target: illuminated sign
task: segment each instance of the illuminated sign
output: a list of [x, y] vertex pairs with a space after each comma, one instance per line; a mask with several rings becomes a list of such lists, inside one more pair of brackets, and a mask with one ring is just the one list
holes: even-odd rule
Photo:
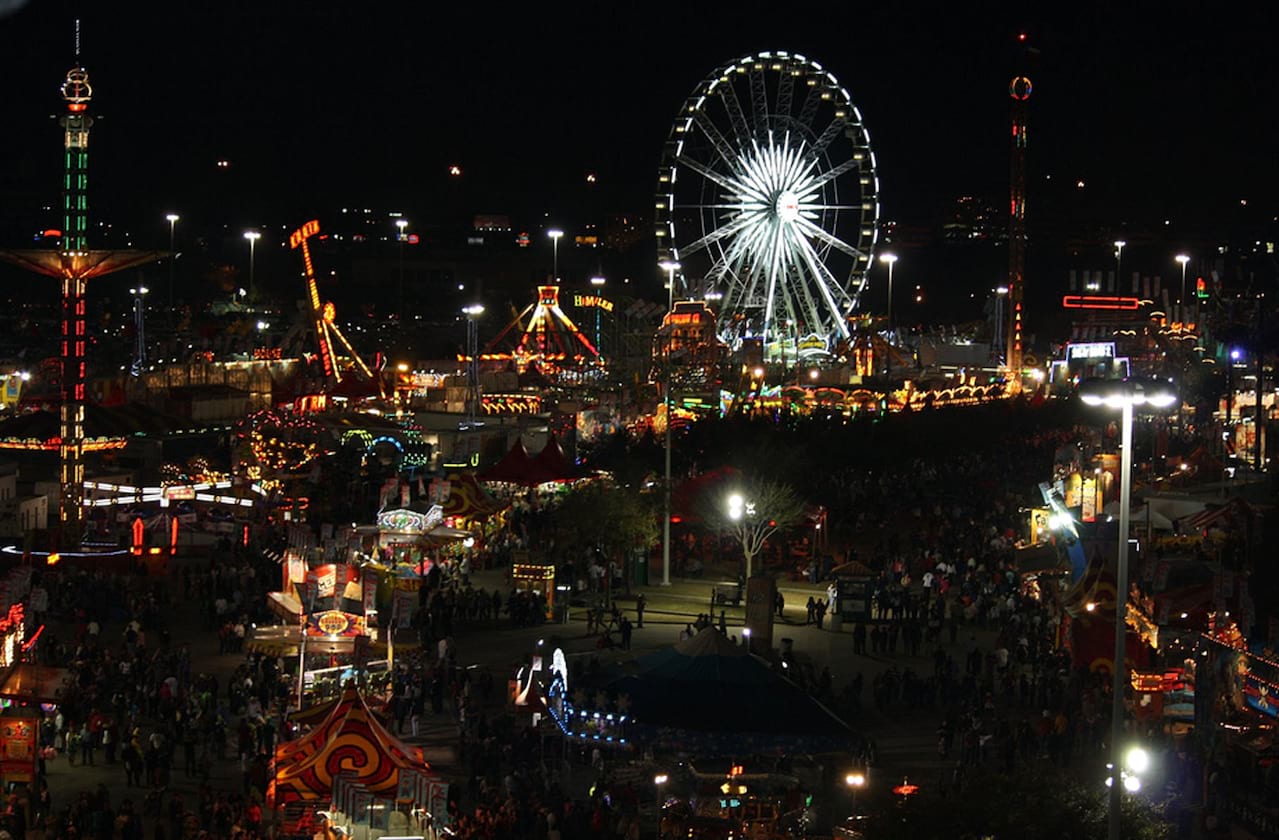
[[598, 308], [608, 312], [614, 311], [614, 303], [596, 295], [586, 295], [574, 294], [574, 306], [582, 308]]
[[443, 519], [443, 515], [441, 505], [432, 505], [425, 514], [405, 509], [395, 509], [378, 514], [377, 521], [378, 527], [385, 530], [405, 532], [422, 532], [439, 524]]
[[254, 360], [276, 361], [282, 358], [282, 349], [277, 347], [272, 348], [264, 347], [259, 347], [253, 349], [253, 356]]
[[165, 499], [170, 501], [189, 500], [194, 500], [196, 497], [195, 487], [190, 485], [171, 485], [162, 488], [162, 494]]
[[1075, 295], [1065, 295], [1062, 304], [1064, 308], [1071, 308], [1105, 310], [1125, 310], [1130, 311], [1139, 309], [1140, 301], [1135, 297], [1122, 297]]
[[699, 324], [701, 321], [701, 313], [697, 312], [691, 313], [673, 313], [667, 316], [667, 323], [671, 325], [684, 325]]
[[328, 610], [310, 616], [306, 635], [313, 636], [340, 636], [347, 637], [365, 635], [364, 617], [351, 614], [336, 610]]
[[1071, 344], [1067, 346], [1067, 360], [1113, 358], [1115, 354], [1115, 344], [1111, 342], [1095, 342], [1087, 343]]
[[291, 234], [290, 239], [290, 248], [297, 248], [307, 238], [313, 235], [318, 234], [320, 229], [318, 219], [314, 219], [307, 222]]

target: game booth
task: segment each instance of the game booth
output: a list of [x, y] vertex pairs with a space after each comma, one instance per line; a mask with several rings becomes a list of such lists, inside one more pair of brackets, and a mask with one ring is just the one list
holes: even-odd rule
[[255, 627], [245, 645], [249, 651], [291, 659], [301, 664], [302, 698], [316, 702], [336, 697], [347, 679], [361, 674], [369, 687], [379, 688], [390, 678], [386, 663], [373, 657], [377, 640], [377, 598], [380, 580], [377, 567], [340, 563], [325, 563], [309, 568], [299, 552], [290, 548], [283, 557], [284, 585], [282, 591], [268, 593], [268, 606], [284, 623], [279, 625]]

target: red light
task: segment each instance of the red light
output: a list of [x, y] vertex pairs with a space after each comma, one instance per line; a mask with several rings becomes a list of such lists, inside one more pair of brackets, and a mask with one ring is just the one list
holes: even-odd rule
[[1027, 35], [1024, 33], [1019, 33], [1018, 38], [1018, 42], [1023, 42], [1027, 39]]
[[1130, 311], [1139, 309], [1140, 303], [1139, 299], [1134, 297], [1117, 297], [1097, 296], [1065, 295], [1062, 302], [1063, 308], [1072, 308], [1106, 310], [1125, 310]]
[[678, 524], [682, 523], [682, 517], [678, 515], [672, 515], [669, 521], [673, 524]]

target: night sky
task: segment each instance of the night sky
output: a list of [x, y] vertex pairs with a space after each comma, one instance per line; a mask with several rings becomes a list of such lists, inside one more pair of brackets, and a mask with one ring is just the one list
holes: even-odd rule
[[[1221, 12], [1206, 4], [1142, 5], [1144, 11], [1118, 10], [1110, 3], [1074, 3], [1060, 14], [1027, 18], [1027, 4], [715, 3], [582, 4], [294, 3], [261, 2], [84, 4], [32, 2], [0, 18], [0, 95], [6, 119], [0, 181], [5, 236], [38, 228], [26, 218], [56, 200], [60, 170], [59, 83], [72, 61], [72, 20], [83, 16], [83, 60], [95, 85], [92, 214], [122, 226], [149, 225], [157, 245], [167, 235], [162, 213], [177, 209], [194, 223], [242, 225], [301, 219], [321, 208], [358, 204], [428, 215], [446, 207], [574, 222], [588, 211], [648, 211], [660, 150], [679, 105], [701, 79], [732, 58], [769, 48], [803, 53], [834, 72], [862, 111], [878, 157], [884, 218], [915, 226], [935, 225], [957, 194], [978, 194], [1005, 206], [1008, 180], [1008, 82], [1017, 66], [1016, 32], [1024, 30], [1040, 52], [1031, 65], [1031, 218], [1043, 176], [1086, 181], [1087, 205], [1103, 224], [1143, 224], [1171, 216], [1182, 232], [1217, 222], [1246, 198], [1258, 216], [1274, 212], [1279, 135], [1267, 13]], [[448, 183], [445, 167], [456, 162], [465, 172], [461, 183]], [[588, 199], [583, 176], [598, 172], [597, 195]], [[219, 157], [232, 161], [230, 174], [214, 169]]]

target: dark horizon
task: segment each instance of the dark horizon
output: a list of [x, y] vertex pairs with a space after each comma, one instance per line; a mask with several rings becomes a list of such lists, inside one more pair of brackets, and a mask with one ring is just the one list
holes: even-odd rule
[[[73, 61], [73, 20], [82, 17], [83, 62], [95, 86], [89, 217], [128, 231], [137, 247], [167, 246], [166, 212], [179, 212], [185, 234], [300, 222], [347, 205], [402, 211], [421, 229], [481, 213], [509, 214], [520, 226], [584, 224], [610, 213], [651, 213], [658, 157], [677, 110], [698, 83], [731, 59], [768, 48], [802, 52], [834, 73], [863, 114], [878, 161], [883, 221], [897, 223], [896, 249], [937, 233], [955, 197], [970, 194], [1003, 209], [1008, 193], [1008, 81], [1022, 69], [1016, 34], [1032, 45], [1029, 166], [1029, 271], [1058, 283], [1066, 265], [1103, 270], [1112, 262], [1108, 242], [1120, 234], [1134, 241], [1124, 259], [1171, 277], [1164, 253], [1192, 247], [1205, 259], [1222, 239], [1263, 235], [1274, 226], [1279, 130], [1266, 108], [1275, 73], [1266, 63], [1264, 21], [1186, 6], [1155, 17], [1094, 2], [1072, 7], [1069, 14], [1037, 14], [1009, 3], [976, 9], [834, 8], [807, 16], [758, 3], [682, 8], [678, 15], [569, 6], [524, 16], [393, 3], [362, 11], [334, 3], [299, 7], [227, 2], [215, 14], [186, 5], [146, 4], [120, 11], [91, 4], [29, 4], [0, 19], [0, 87], [9, 117], [6, 163], [0, 170], [0, 247], [23, 247], [56, 211], [61, 168], [58, 85]], [[987, 256], [957, 281], [978, 294], [997, 280], [1000, 259]], [[928, 257], [929, 281], [937, 284], [950, 261]], [[447, 176], [451, 164], [463, 167], [460, 180]]]

